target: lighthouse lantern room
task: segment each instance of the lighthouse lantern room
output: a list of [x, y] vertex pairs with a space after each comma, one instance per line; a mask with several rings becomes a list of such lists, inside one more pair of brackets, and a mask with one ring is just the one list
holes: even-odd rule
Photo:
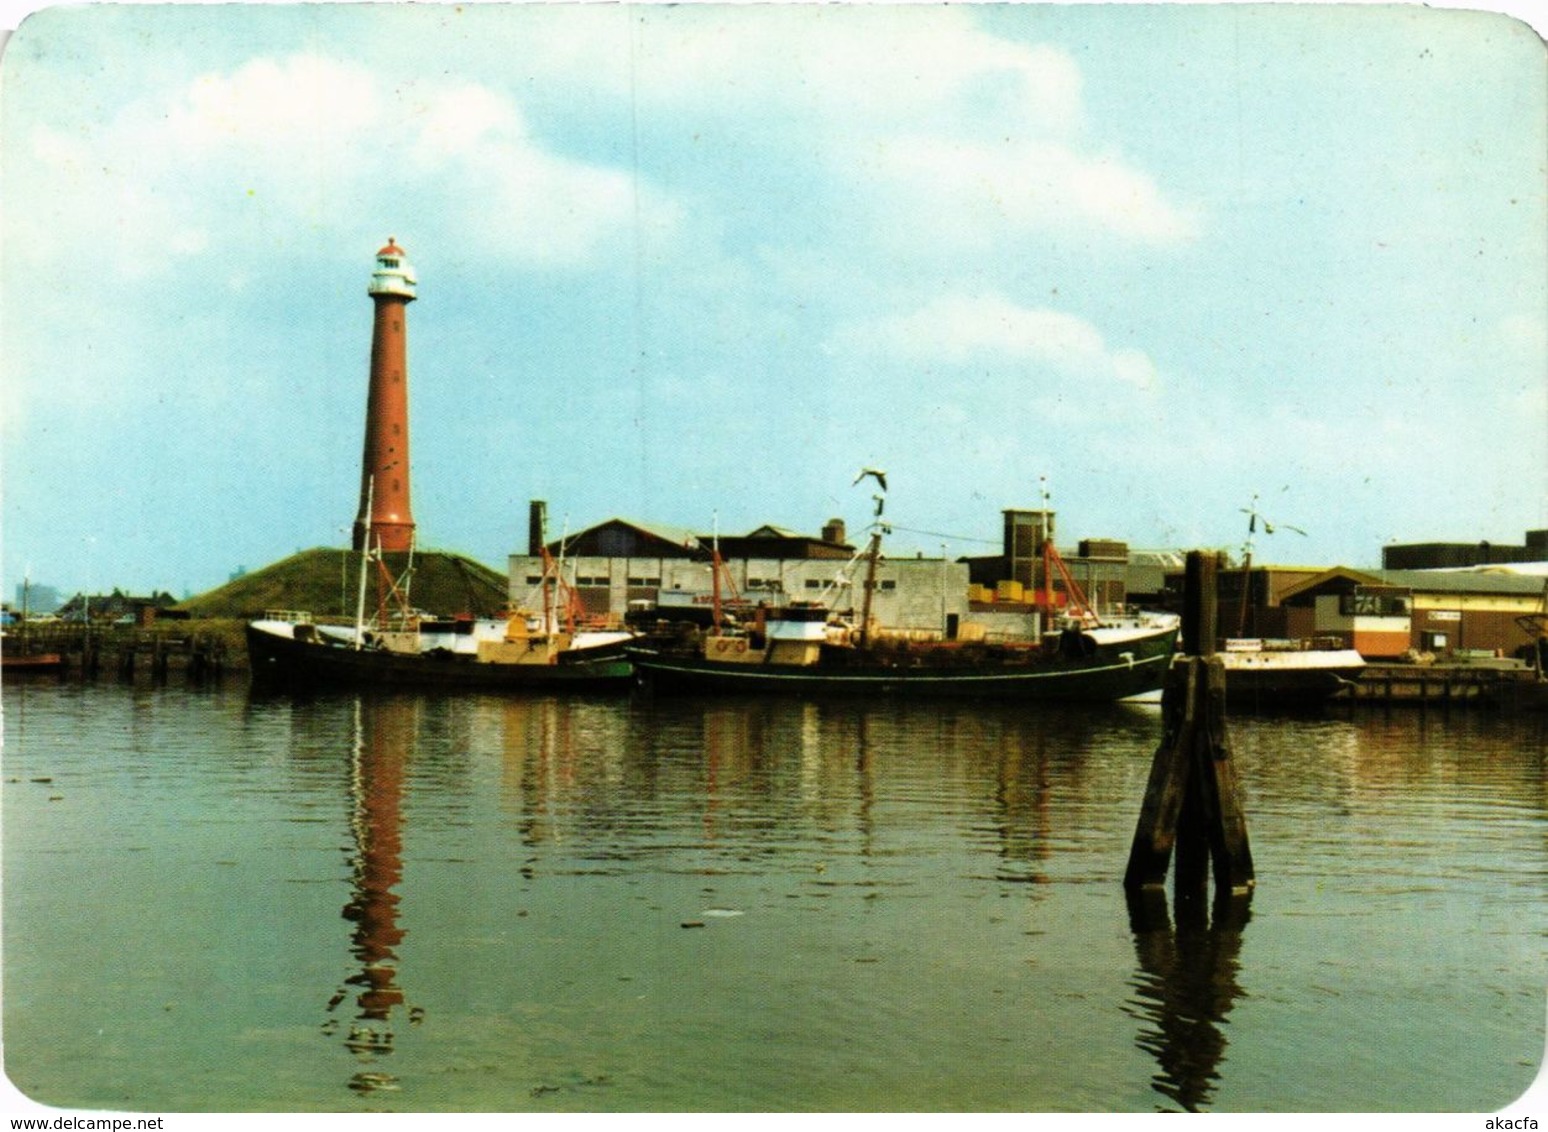
[[376, 259], [376, 268], [372, 275], [368, 288], [369, 295], [395, 296], [411, 301], [416, 298], [417, 276], [403, 249], [397, 246], [394, 238], [390, 237], [387, 245], [378, 251]]

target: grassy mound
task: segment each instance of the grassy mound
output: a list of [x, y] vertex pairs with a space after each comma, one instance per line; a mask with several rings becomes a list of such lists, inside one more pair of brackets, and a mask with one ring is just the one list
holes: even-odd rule
[[[251, 619], [270, 609], [304, 610], [320, 618], [354, 618], [359, 588], [362, 555], [350, 550], [316, 548], [303, 551], [178, 604], [175, 608], [195, 618]], [[414, 555], [414, 568], [408, 591], [411, 606], [441, 617], [465, 612], [488, 617], [508, 604], [506, 576], [461, 555], [444, 552], [419, 552]], [[385, 555], [387, 570], [394, 579], [401, 578], [409, 560], [406, 554]], [[368, 567], [367, 609], [375, 608], [377, 574], [374, 565]]]

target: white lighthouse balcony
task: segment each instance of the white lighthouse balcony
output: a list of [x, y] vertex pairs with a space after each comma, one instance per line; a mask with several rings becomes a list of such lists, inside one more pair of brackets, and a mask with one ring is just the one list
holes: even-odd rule
[[376, 265], [368, 286], [368, 295], [390, 295], [413, 299], [417, 297], [417, 276], [403, 249], [397, 246], [394, 239], [390, 238], [388, 244], [377, 252]]

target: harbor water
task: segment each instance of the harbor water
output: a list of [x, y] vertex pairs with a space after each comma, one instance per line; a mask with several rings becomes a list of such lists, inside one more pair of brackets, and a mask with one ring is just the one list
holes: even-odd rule
[[1492, 1111], [1510, 1105], [1536, 1078], [1544, 1049], [1548, 871], [1548, 719], [1477, 711], [1356, 710], [1316, 717], [1233, 717], [1230, 727], [1259, 885], [1244, 907], [1131, 909], [1120, 885], [1161, 722], [1155, 705], [1027, 709], [1007, 705], [468, 696], [260, 698], [230, 679], [214, 688], [75, 682], [7, 685], [3, 694], [4, 1060], [12, 1084], [43, 1105], [142, 1112], [249, 1111]]

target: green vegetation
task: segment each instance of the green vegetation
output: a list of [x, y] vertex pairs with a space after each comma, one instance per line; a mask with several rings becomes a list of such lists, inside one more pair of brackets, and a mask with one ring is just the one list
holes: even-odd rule
[[[183, 602], [173, 608], [199, 619], [234, 619], [239, 623], [275, 609], [307, 611], [321, 620], [331, 618], [353, 619], [358, 597], [362, 555], [349, 550], [316, 548], [301, 552]], [[443, 552], [424, 552], [414, 555], [414, 569], [408, 590], [412, 607], [440, 616], [468, 613], [490, 616], [507, 605], [507, 577], [464, 556]], [[394, 579], [402, 577], [408, 562], [407, 554], [385, 555], [386, 572]], [[367, 603], [374, 608], [377, 590], [377, 571], [374, 564], [368, 567]]]

